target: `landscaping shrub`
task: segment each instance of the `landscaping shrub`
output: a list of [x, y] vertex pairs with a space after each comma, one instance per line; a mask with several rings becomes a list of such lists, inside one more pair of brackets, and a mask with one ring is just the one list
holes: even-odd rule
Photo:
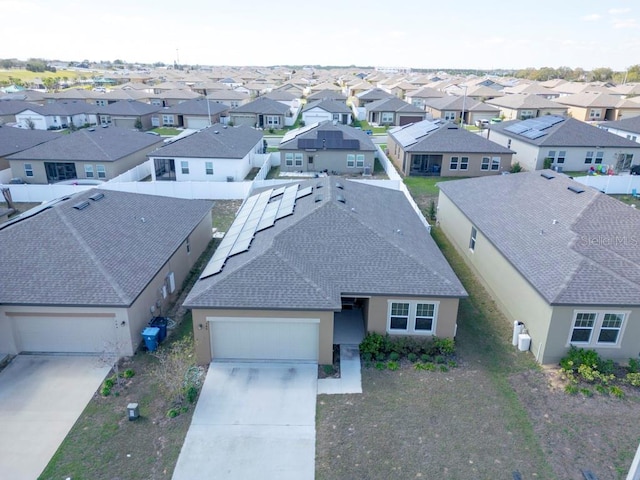
[[379, 361], [375, 364], [375, 368], [379, 370], [385, 370], [387, 366], [384, 362], [380, 361]]
[[186, 390], [186, 398], [189, 403], [194, 403], [196, 400], [198, 393], [198, 389], [194, 386], [189, 386]]
[[633, 372], [631, 373], [627, 373], [625, 378], [625, 382], [632, 386], [636, 387], [640, 387], [640, 373], [638, 372]]
[[629, 360], [627, 368], [630, 373], [636, 373], [640, 372], [640, 360], [633, 358], [629, 359]]
[[389, 354], [389, 360], [396, 362], [400, 359], [400, 354], [394, 351]]
[[407, 355], [407, 359], [412, 363], [414, 363], [416, 362], [418, 358], [416, 354], [412, 352], [411, 352]]
[[384, 361], [386, 358], [386, 357], [385, 353], [381, 352], [379, 352], [375, 357], [378, 362]]
[[387, 363], [387, 369], [394, 371], [399, 369], [400, 365], [397, 361], [390, 361], [388, 362]]
[[131, 369], [127, 369], [120, 375], [125, 378], [132, 378], [135, 374], [135, 372]]
[[378, 333], [372, 332], [367, 334], [363, 341], [361, 343], [359, 347], [361, 353], [365, 354], [369, 353], [372, 357], [385, 350], [387, 341], [385, 337]]
[[427, 363], [432, 361], [432, 356], [427, 354], [422, 354], [420, 357], [421, 361]]
[[614, 396], [618, 398], [622, 398], [624, 397], [624, 393], [623, 391], [620, 387], [616, 386], [611, 386], [610, 389], [610, 393]]

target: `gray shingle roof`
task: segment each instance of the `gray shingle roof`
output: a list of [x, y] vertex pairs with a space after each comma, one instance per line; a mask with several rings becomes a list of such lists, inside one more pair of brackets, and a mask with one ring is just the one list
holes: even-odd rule
[[67, 135], [60, 135], [55, 139], [45, 144], [41, 144], [10, 156], [9, 160], [55, 160], [78, 161], [112, 162], [134, 153], [161, 143], [162, 139], [156, 136], [123, 128], [113, 127], [104, 128], [98, 127], [90, 129], [82, 129]]
[[530, 139], [523, 136], [508, 131], [506, 128], [521, 122], [520, 120], [514, 120], [490, 125], [490, 130], [494, 130], [502, 134], [520, 141], [540, 146], [585, 147], [614, 147], [627, 148], [631, 147], [638, 148], [638, 144], [627, 139], [608, 132], [604, 130], [572, 118], [566, 118], [565, 120], [544, 130], [547, 134], [536, 139]]
[[[640, 212], [593, 189], [584, 186], [561, 174], [545, 171], [555, 177], [548, 181], [538, 172], [532, 172], [439, 183], [441, 190], [544, 298], [551, 304], [583, 305], [640, 305], [640, 249], [637, 242], [640, 237]], [[577, 194], [568, 190], [569, 186], [581, 187], [585, 192]]]
[[59, 115], [70, 115], [94, 113], [96, 112], [96, 106], [87, 103], [83, 101], [57, 101], [57, 102], [45, 104], [44, 106], [34, 105], [27, 105], [22, 111], [30, 110], [44, 116]]
[[253, 149], [263, 136], [261, 132], [247, 126], [227, 127], [220, 124], [215, 124], [207, 128], [163, 146], [148, 154], [149, 157], [182, 157], [205, 158], [243, 158]]
[[97, 112], [101, 114], [109, 115], [138, 116], [145, 115], [157, 112], [163, 108], [160, 106], [152, 105], [134, 100], [123, 100], [104, 106], [96, 107]]
[[329, 90], [322, 90], [309, 95], [307, 98], [308, 101], [313, 101], [325, 99], [329, 99], [338, 100], [342, 102], [346, 101], [347, 97], [341, 93], [337, 91]]
[[369, 112], [386, 112], [407, 113], [423, 115], [424, 117], [425, 111], [422, 109], [414, 106], [396, 97], [391, 98], [385, 98], [378, 100], [366, 105], [365, 109]]
[[[333, 133], [326, 134], [326, 132], [339, 132], [339, 140], [354, 141], [358, 141], [359, 147], [353, 150], [366, 151], [374, 151], [377, 150], [369, 135], [362, 131], [346, 125], [338, 124], [334, 125], [330, 120], [306, 126], [298, 129], [289, 131], [283, 138], [279, 146], [279, 150], [296, 150], [310, 148], [299, 145], [299, 139], [306, 143], [310, 140], [316, 140], [331, 137], [336, 139], [337, 135]], [[328, 145], [326, 149], [332, 149]]]
[[617, 129], [629, 132], [636, 133], [640, 134], [640, 116], [635, 116], [628, 118], [621, 119], [623, 120], [602, 122], [600, 126], [608, 128]]
[[14, 115], [32, 107], [35, 105], [22, 100], [0, 100], [0, 115]]
[[550, 109], [563, 109], [566, 111], [567, 107], [545, 98], [539, 95], [529, 94], [521, 94], [511, 94], [501, 97], [487, 100], [486, 103], [496, 106], [501, 106], [516, 109], [539, 109], [543, 108]]
[[31, 130], [2, 126], [0, 126], [0, 157], [7, 156], [31, 148], [35, 146], [58, 138], [60, 133], [42, 130]]
[[478, 111], [494, 113], [500, 112], [498, 108], [478, 101], [470, 97], [458, 96], [447, 96], [440, 98], [432, 98], [426, 99], [425, 104], [430, 107], [440, 111], [445, 110], [460, 110], [464, 107], [465, 111]]
[[280, 115], [284, 115], [289, 111], [289, 107], [278, 101], [263, 97], [260, 97], [255, 100], [231, 110], [231, 113], [244, 113]]
[[332, 99], [322, 99], [310, 102], [304, 107], [303, 111], [307, 111], [313, 108], [317, 107], [330, 113], [352, 113], [350, 108], [343, 102]]
[[210, 107], [207, 107], [207, 101], [203, 97], [182, 102], [174, 106], [163, 109], [160, 113], [164, 114], [168, 113], [172, 114], [191, 115], [199, 115], [203, 116], [220, 114], [229, 110], [229, 106], [210, 100], [208, 102]]
[[427, 120], [406, 126], [396, 128], [389, 131], [389, 135], [398, 141], [407, 152], [460, 153], [514, 154], [513, 151], [483, 137], [479, 135], [460, 128], [453, 123], [449, 122]]
[[[340, 310], [341, 304], [340, 295], [395, 295], [449, 297], [465, 297], [466, 292], [421, 222], [401, 192], [343, 180], [344, 190], [336, 190], [336, 178], [326, 177], [301, 183], [301, 187], [323, 185], [311, 195], [297, 199], [293, 215], [277, 220], [273, 227], [257, 232], [249, 250], [229, 258], [220, 273], [198, 281], [185, 301], [185, 306], [205, 308], [300, 309]], [[346, 204], [335, 201], [338, 192], [346, 198]], [[315, 203], [315, 194], [322, 195], [323, 201]]]
[[379, 88], [373, 88], [360, 93], [355, 96], [361, 100], [371, 100], [373, 101], [385, 98], [395, 98], [394, 95]]
[[190, 200], [103, 190], [104, 197], [80, 211], [72, 207], [97, 191], [90, 190], [53, 206], [31, 217], [0, 228], [0, 241], [3, 253], [0, 257], [0, 271], [11, 273], [0, 277], [0, 304], [117, 306], [129, 307], [204, 217], [211, 214], [212, 201]]

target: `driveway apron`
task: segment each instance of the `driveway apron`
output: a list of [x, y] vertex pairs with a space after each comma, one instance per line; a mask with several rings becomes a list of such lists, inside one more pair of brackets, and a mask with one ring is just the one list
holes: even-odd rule
[[15, 480], [34, 480], [42, 472], [108, 373], [109, 367], [99, 365], [95, 357], [71, 356], [19, 355], [0, 374], [0, 477]]
[[192, 420], [173, 475], [173, 480], [191, 480], [197, 478], [212, 478], [230, 480], [263, 479], [294, 480], [313, 480], [315, 470], [315, 421], [317, 386], [317, 364], [255, 363], [211, 363]]

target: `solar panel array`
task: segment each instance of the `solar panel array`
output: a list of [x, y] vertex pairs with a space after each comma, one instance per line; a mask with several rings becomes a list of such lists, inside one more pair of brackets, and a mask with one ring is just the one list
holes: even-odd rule
[[252, 240], [257, 232], [273, 226], [278, 219], [293, 214], [296, 199], [309, 195], [313, 192], [313, 187], [309, 187], [299, 190], [299, 183], [274, 189], [270, 189], [250, 197], [246, 200], [213, 256], [201, 275], [200, 279], [207, 278], [220, 272], [229, 257], [248, 250]]
[[316, 122], [297, 129], [291, 130], [284, 135], [280, 143], [284, 143], [300, 135], [305, 133], [310, 130], [314, 128], [318, 125], [318, 122]]
[[325, 148], [330, 149], [345, 149], [356, 150], [361, 146], [357, 139], [344, 139], [342, 131], [334, 130], [318, 130], [316, 138], [302, 138], [298, 140], [298, 148], [303, 149], [321, 149]]
[[442, 125], [438, 122], [422, 121], [397, 130], [399, 131], [392, 132], [397, 141], [405, 148], [416, 143], [422, 137], [433, 131], [438, 129]]
[[547, 134], [545, 130], [563, 121], [565, 118], [554, 115], [547, 115], [545, 116], [529, 119], [510, 125], [504, 128], [505, 131], [508, 131], [532, 140], [539, 138]]

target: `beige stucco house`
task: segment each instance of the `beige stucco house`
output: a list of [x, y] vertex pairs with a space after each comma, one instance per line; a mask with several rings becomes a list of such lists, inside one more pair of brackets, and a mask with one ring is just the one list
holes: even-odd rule
[[197, 362], [203, 364], [222, 359], [245, 360], [290, 360], [333, 363], [334, 334], [343, 322], [352, 322], [355, 329], [400, 335], [434, 336], [451, 338], [455, 335], [459, 299], [466, 296], [465, 291], [429, 234], [428, 225], [414, 210], [402, 192], [333, 177], [322, 177], [310, 181], [290, 183], [278, 188], [268, 189], [249, 197], [183, 305], [192, 310]]
[[475, 273], [510, 322], [521, 321], [531, 337], [531, 352], [541, 364], [557, 363], [572, 346], [596, 350], [601, 357], [623, 362], [638, 357], [640, 332], [640, 211], [550, 170], [491, 177], [468, 179], [441, 183], [438, 205], [438, 220], [440, 227]]
[[86, 353], [115, 352], [122, 356], [132, 355], [142, 342], [141, 331], [152, 317], [162, 315], [169, 302], [175, 300], [187, 275], [211, 239], [211, 201], [189, 200], [95, 189], [44, 205], [0, 226], [0, 242], [3, 246], [0, 264], [0, 351], [10, 354], [27, 352], [68, 353]]

